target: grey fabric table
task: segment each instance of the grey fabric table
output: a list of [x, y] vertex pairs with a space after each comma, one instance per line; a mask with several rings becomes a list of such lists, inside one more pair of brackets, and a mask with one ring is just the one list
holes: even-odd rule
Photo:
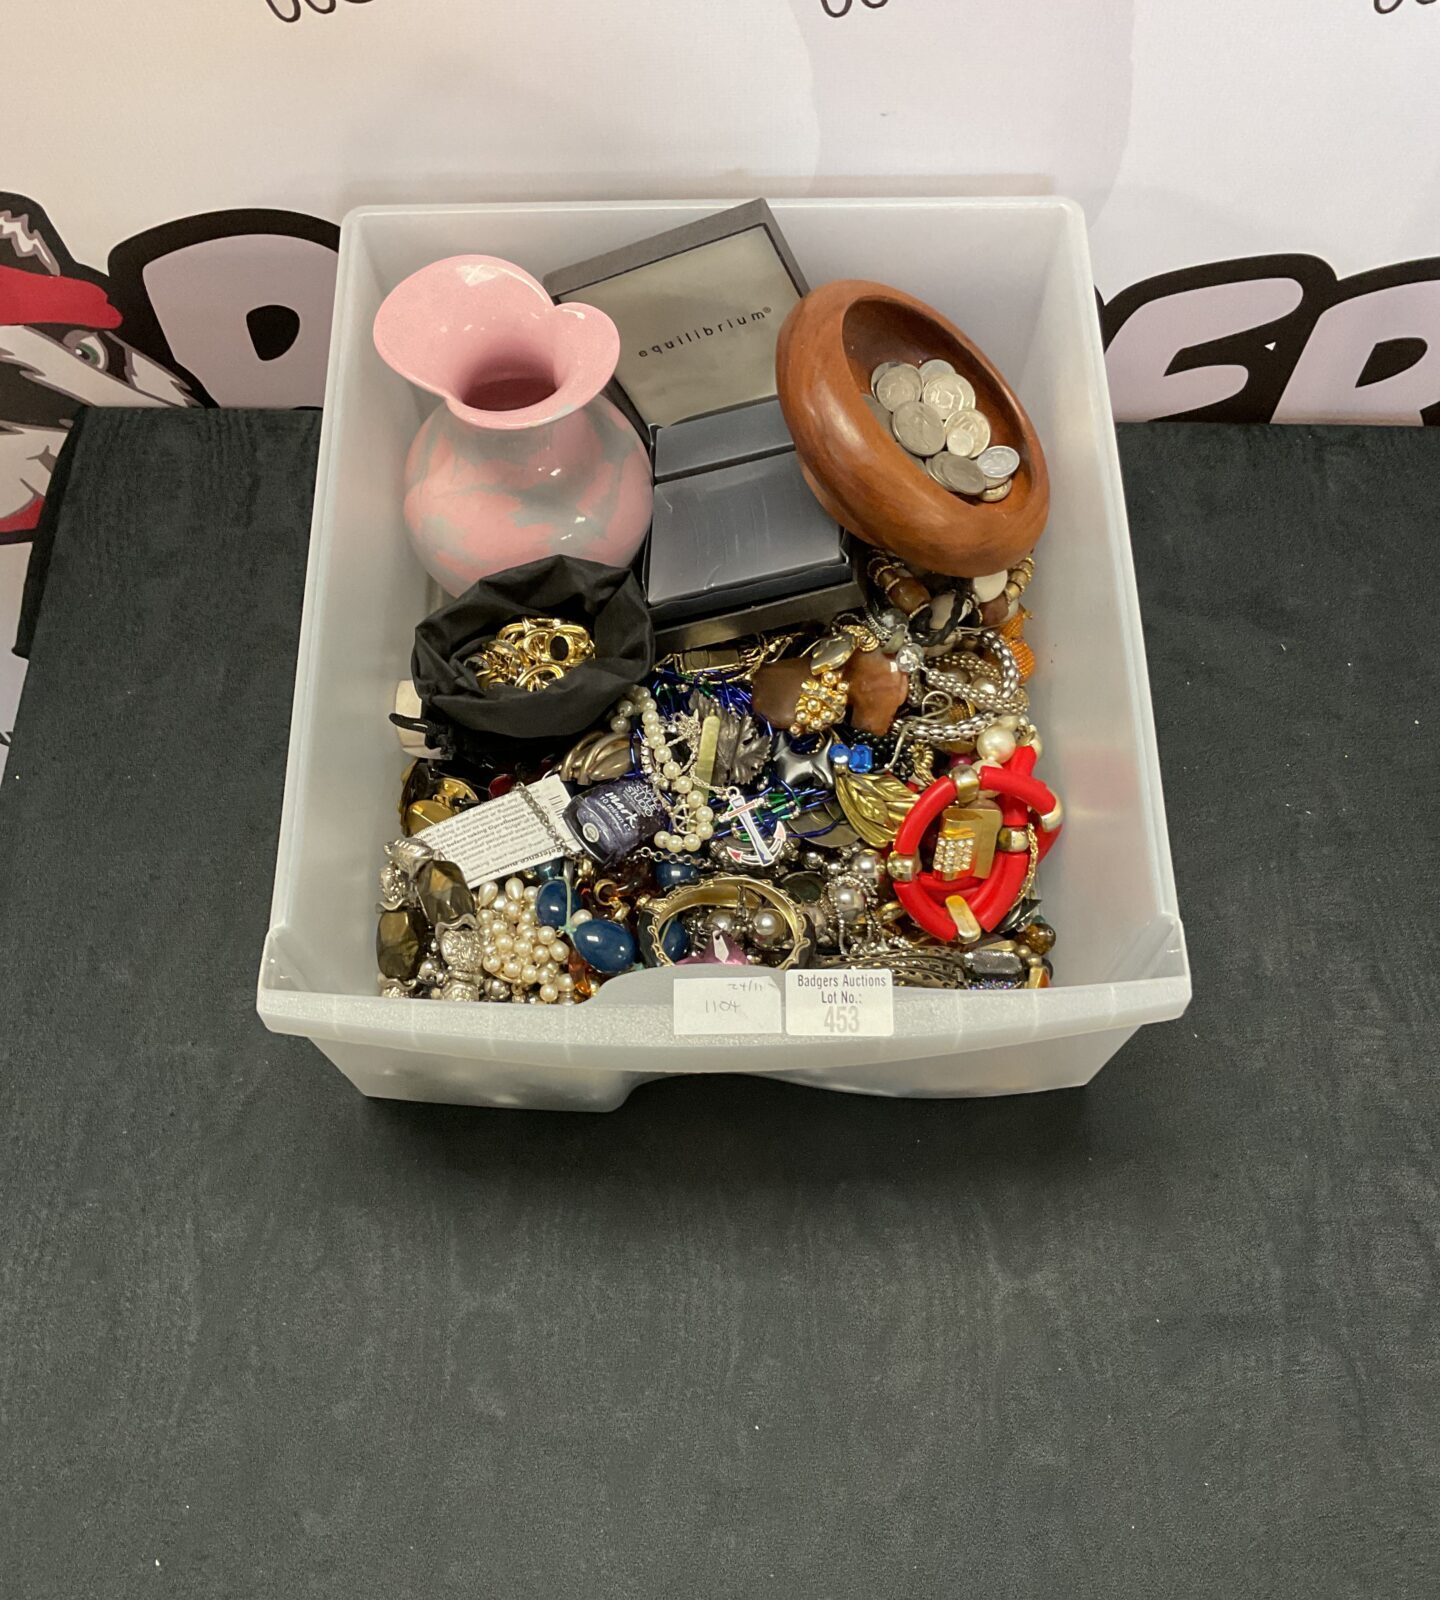
[[367, 1103], [310, 1047], [264, 1033], [253, 1014], [253, 982], [268, 911], [318, 420], [298, 413], [93, 413], [75, 450], [0, 811], [0, 1052], [0, 1590], [21, 1600], [132, 1596], [715, 1597], [1431, 1597], [1440, 1592], [1437, 1199], [1434, 539], [1440, 432], [1128, 428], [1123, 444], [1195, 1003], [1182, 1023], [1144, 1031], [1086, 1092], [1001, 1102], [880, 1102], [725, 1078], [654, 1084], [602, 1118]]

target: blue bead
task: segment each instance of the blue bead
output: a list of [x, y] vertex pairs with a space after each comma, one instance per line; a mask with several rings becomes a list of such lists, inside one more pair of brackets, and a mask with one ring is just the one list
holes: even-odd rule
[[873, 751], [867, 746], [858, 744], [850, 750], [850, 772], [857, 774], [866, 774], [872, 770], [874, 761]]
[[577, 907], [570, 885], [563, 881], [553, 880], [543, 884], [538, 891], [535, 903], [537, 920], [542, 924], [555, 928], [563, 928]]
[[577, 952], [590, 967], [601, 973], [614, 974], [630, 970], [635, 965], [636, 953], [635, 940], [629, 931], [619, 923], [605, 919], [592, 918], [573, 929], [570, 937]]
[[664, 953], [671, 963], [677, 963], [690, 954], [691, 946], [689, 935], [684, 925], [679, 918], [675, 918], [667, 925], [662, 943]]
[[699, 869], [693, 863], [681, 860], [677, 861], [662, 861], [655, 863], [655, 878], [658, 887], [665, 890], [698, 882], [700, 877]]
[[551, 881], [563, 876], [566, 865], [566, 858], [562, 856], [542, 863], [533, 869], [534, 876], [541, 882]]

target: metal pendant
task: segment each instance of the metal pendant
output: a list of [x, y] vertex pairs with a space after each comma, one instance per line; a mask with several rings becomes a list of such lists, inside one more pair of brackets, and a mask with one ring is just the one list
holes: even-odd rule
[[843, 771], [835, 776], [835, 792], [847, 819], [856, 832], [870, 846], [880, 848], [893, 844], [897, 832], [918, 796], [890, 772], [861, 775]]
[[822, 737], [813, 750], [800, 750], [789, 733], [781, 733], [777, 739], [773, 762], [775, 772], [780, 782], [793, 789], [816, 787], [828, 790], [834, 787], [835, 780], [828, 754], [831, 741]]

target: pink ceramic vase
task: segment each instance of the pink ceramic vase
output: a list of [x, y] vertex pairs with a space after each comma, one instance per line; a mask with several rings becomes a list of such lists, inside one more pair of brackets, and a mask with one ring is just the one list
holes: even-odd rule
[[578, 304], [555, 305], [540, 283], [520, 268], [497, 258], [475, 255], [438, 261], [407, 278], [384, 299], [374, 323], [374, 342], [382, 358], [399, 374], [442, 399], [415, 437], [405, 465], [404, 515], [421, 562], [449, 594], [458, 594], [485, 575], [553, 555], [569, 555], [614, 566], [629, 565], [649, 528], [654, 496], [646, 448], [634, 429], [601, 391], [613, 375], [619, 352], [617, 328], [602, 311]]

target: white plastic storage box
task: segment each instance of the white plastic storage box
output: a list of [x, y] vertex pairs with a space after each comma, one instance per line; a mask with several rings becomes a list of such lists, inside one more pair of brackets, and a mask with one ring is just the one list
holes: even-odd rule
[[376, 993], [373, 941], [382, 847], [398, 833], [396, 802], [404, 762], [386, 713], [409, 666], [413, 629], [433, 599], [401, 519], [401, 462], [432, 399], [387, 369], [372, 348], [371, 323], [384, 296], [407, 275], [435, 259], [473, 251], [512, 259], [535, 275], [710, 214], [719, 203], [653, 202], [372, 207], [351, 212], [344, 225], [271, 926], [258, 985], [258, 1011], [271, 1030], [307, 1036], [368, 1096], [539, 1108], [614, 1109], [638, 1085], [666, 1075], [705, 1072], [757, 1073], [822, 1088], [890, 1095], [956, 1096], [1019, 1092], [1084, 1084], [1141, 1025], [1179, 1016], [1190, 999], [1190, 976], [1174, 889], [1137, 601], [1082, 211], [1062, 198], [776, 201], [773, 209], [813, 284], [851, 275], [892, 283], [933, 304], [978, 342], [1011, 381], [1038, 428], [1052, 473], [1052, 511], [1031, 596], [1036, 615], [1027, 633], [1040, 661], [1029, 690], [1045, 743], [1042, 773], [1065, 801], [1067, 828], [1041, 872], [1046, 917], [1058, 928], [1055, 987], [1013, 992], [896, 991], [894, 1037], [854, 1039], [787, 1037], [677, 1039], [672, 1030], [672, 987], [698, 971], [644, 971], [609, 981], [591, 1002], [563, 1008], [383, 1000]]

